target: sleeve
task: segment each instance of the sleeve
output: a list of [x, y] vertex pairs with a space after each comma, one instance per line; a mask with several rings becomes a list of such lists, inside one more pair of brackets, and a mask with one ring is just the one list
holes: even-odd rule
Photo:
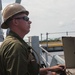
[[28, 67], [27, 54], [27, 49], [24, 48], [24, 47], [17, 43], [18, 44], [13, 44], [12, 46], [8, 45], [10, 46], [6, 49], [9, 49], [6, 51], [4, 56], [5, 56], [6, 67], [6, 71], [7, 75], [29, 75], [28, 71]]

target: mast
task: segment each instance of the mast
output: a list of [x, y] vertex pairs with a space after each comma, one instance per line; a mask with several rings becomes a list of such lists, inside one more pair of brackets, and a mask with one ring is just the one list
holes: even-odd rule
[[20, 5], [21, 1], [22, 0], [16, 0], [15, 3], [19, 3]]
[[2, 42], [4, 40], [3, 31], [1, 28], [2, 18], [1, 9], [2, 11], [2, 1], [0, 0], [0, 42]]

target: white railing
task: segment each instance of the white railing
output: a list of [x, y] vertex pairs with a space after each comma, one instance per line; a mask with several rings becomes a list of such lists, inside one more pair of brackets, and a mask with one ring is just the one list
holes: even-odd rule
[[[41, 59], [45, 64], [47, 66], [53, 66], [57, 64], [65, 64], [64, 58], [63, 60], [59, 55], [51, 55], [50, 52], [49, 52], [40, 46], [39, 45], [41, 52], [40, 50], [40, 55]], [[49, 59], [49, 60], [48, 61], [48, 59]]]
[[49, 52], [40, 46], [39, 45], [40, 49], [40, 56], [42, 61], [44, 62], [46, 66], [50, 66], [50, 64], [48, 60], [48, 56], [50, 56], [51, 60], [53, 56], [51, 56]]

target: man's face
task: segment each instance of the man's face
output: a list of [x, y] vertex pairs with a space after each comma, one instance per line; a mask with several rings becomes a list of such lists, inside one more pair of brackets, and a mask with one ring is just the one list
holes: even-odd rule
[[19, 24], [16, 25], [21, 32], [27, 34], [30, 30], [30, 26], [31, 22], [26, 14], [21, 14], [19, 15], [14, 18], [17, 22]]

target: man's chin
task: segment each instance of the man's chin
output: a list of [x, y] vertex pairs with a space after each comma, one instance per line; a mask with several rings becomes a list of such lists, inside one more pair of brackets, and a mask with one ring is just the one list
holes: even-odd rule
[[27, 35], [30, 31], [30, 30], [26, 33]]

